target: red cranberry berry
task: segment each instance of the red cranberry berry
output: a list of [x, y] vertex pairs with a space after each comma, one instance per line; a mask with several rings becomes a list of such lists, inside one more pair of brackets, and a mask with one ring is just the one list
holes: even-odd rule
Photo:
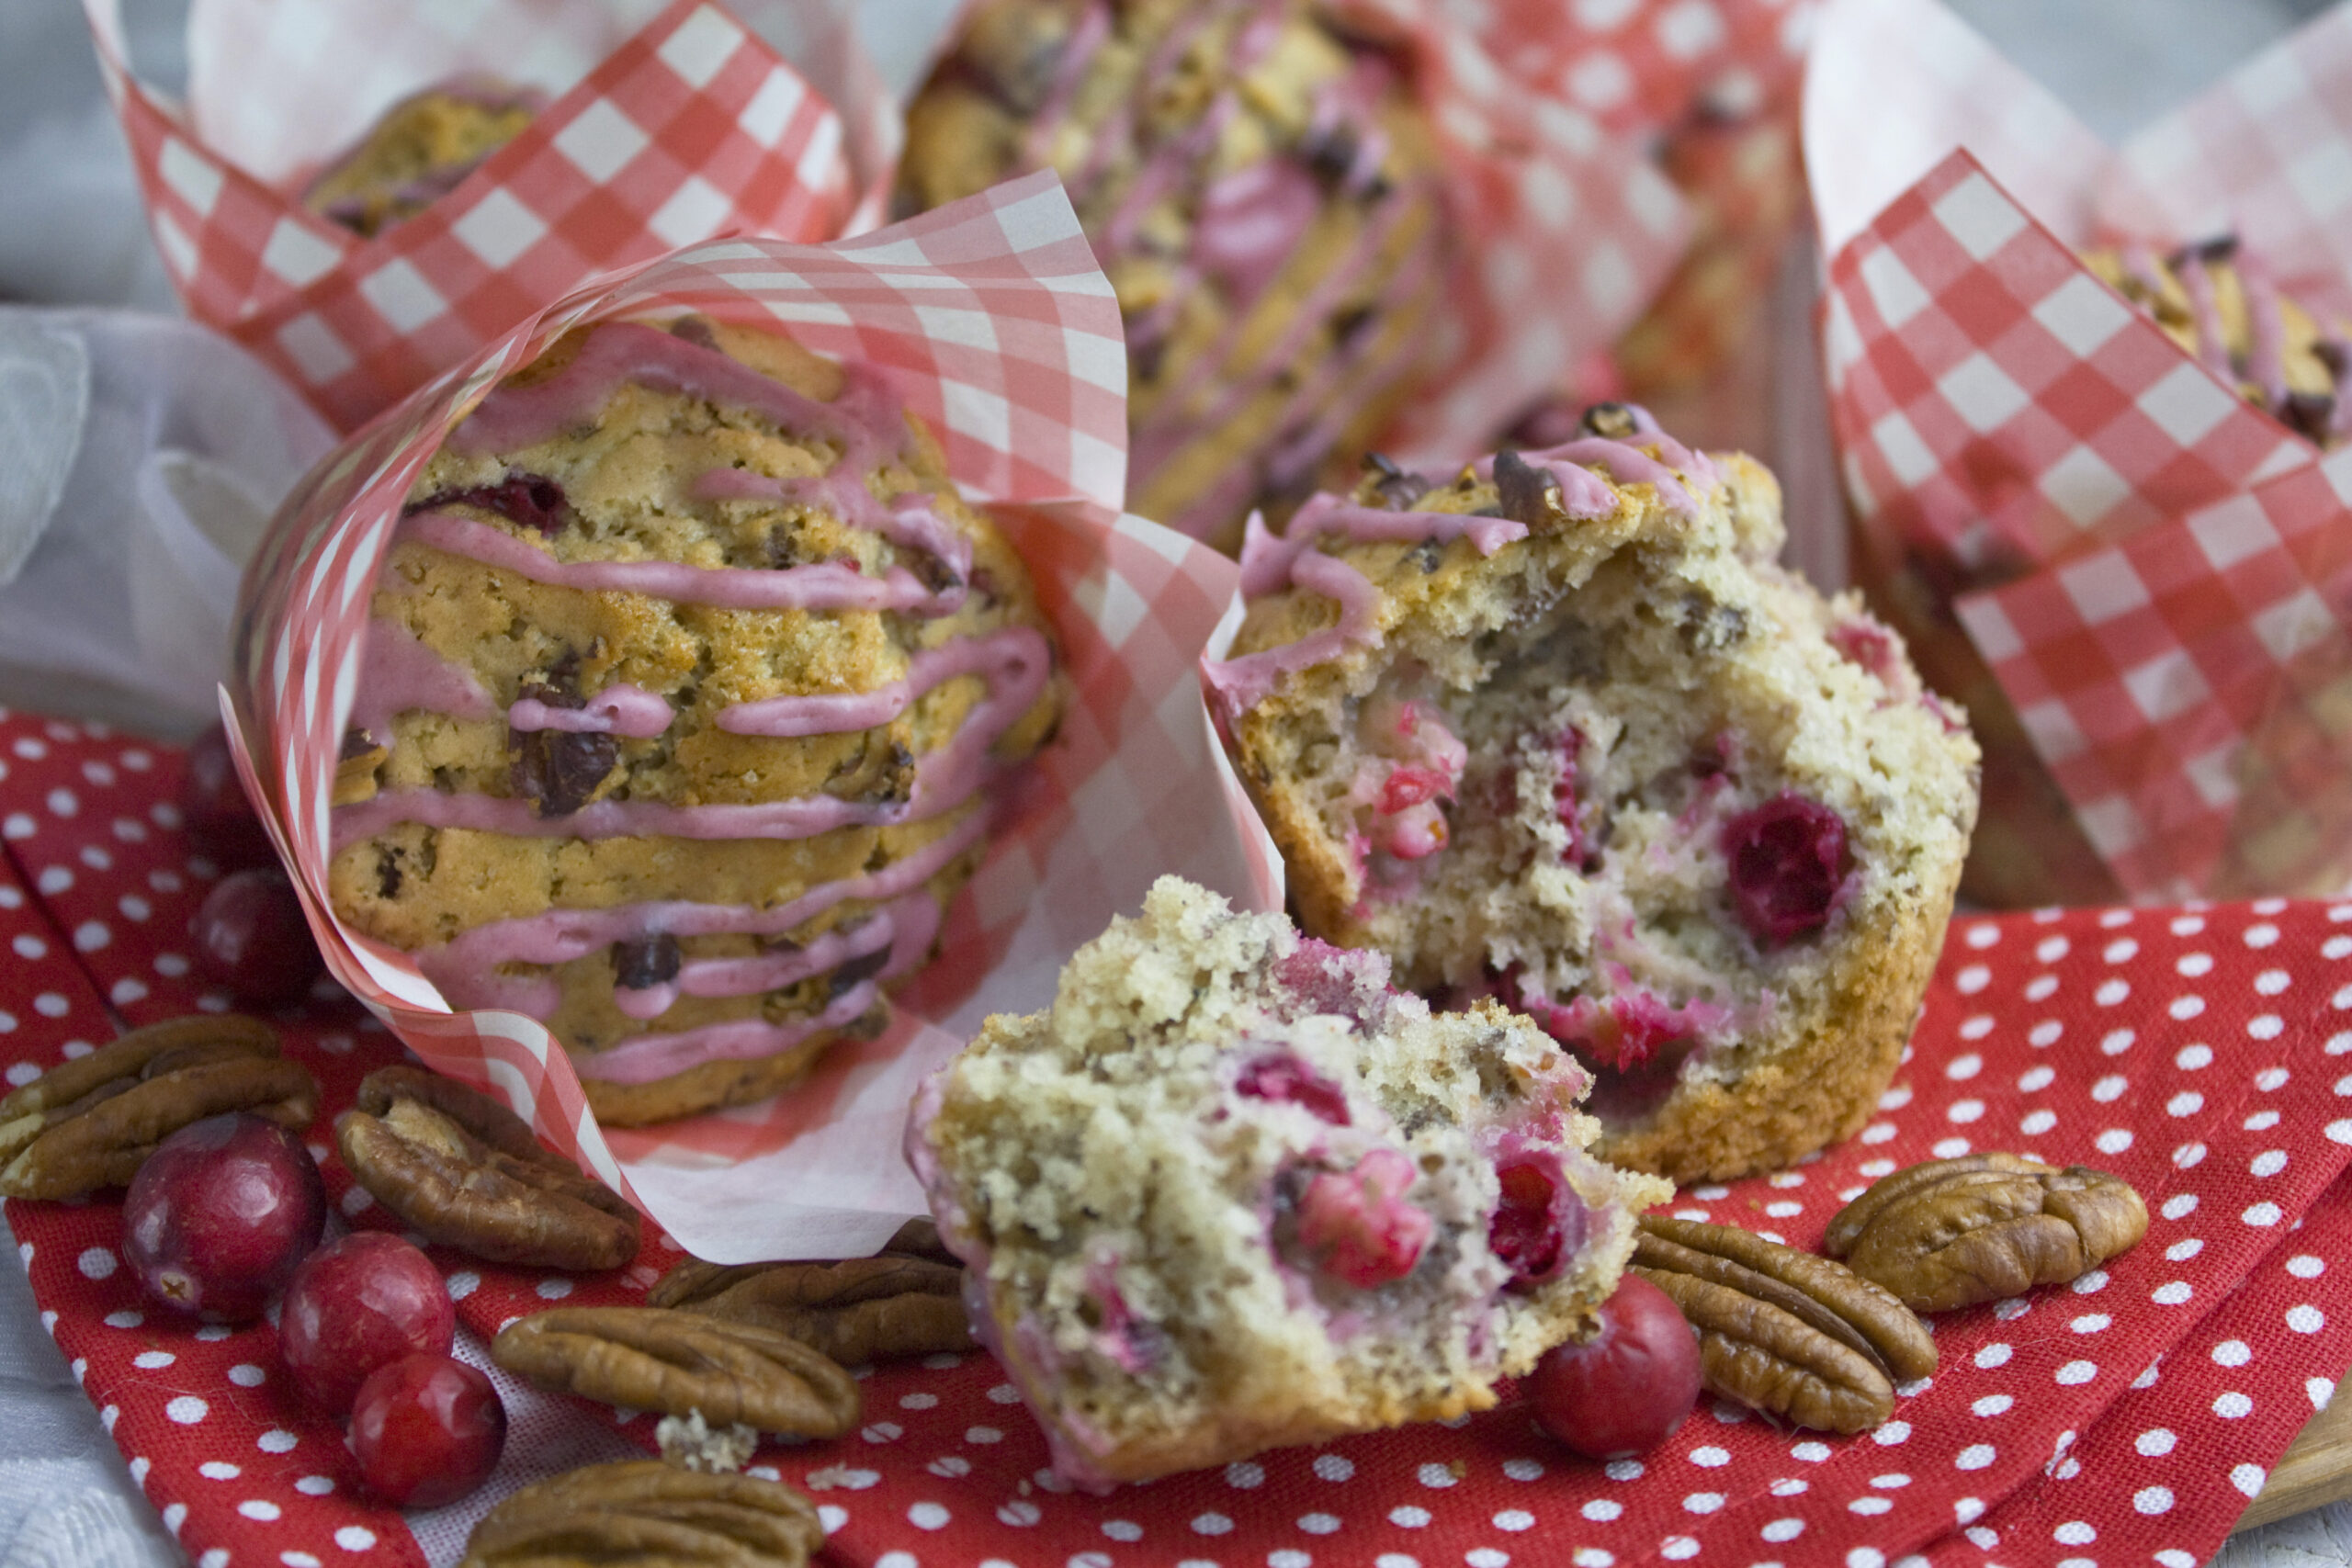
[[1242, 1097], [1298, 1104], [1322, 1122], [1341, 1127], [1352, 1124], [1344, 1091], [1295, 1055], [1280, 1055], [1260, 1058], [1246, 1065], [1236, 1077], [1235, 1092]]
[[301, 1262], [288, 1285], [279, 1321], [280, 1352], [298, 1393], [328, 1415], [347, 1416], [363, 1382], [379, 1368], [417, 1351], [447, 1355], [454, 1337], [454, 1305], [439, 1273], [418, 1247], [382, 1232], [357, 1232], [319, 1248]]
[[272, 847], [237, 773], [224, 730], [217, 724], [195, 739], [187, 750], [178, 797], [187, 832], [204, 852], [232, 867], [269, 863], [275, 858]]
[[1556, 1347], [1541, 1357], [1528, 1384], [1538, 1423], [1554, 1438], [1588, 1459], [1609, 1461], [1642, 1453], [1668, 1438], [1693, 1407], [1702, 1382], [1698, 1339], [1680, 1311], [1664, 1291], [1629, 1272], [1600, 1313], [1600, 1328], [1585, 1341]]
[[1521, 1290], [1549, 1280], [1583, 1247], [1588, 1225], [1586, 1207], [1566, 1181], [1555, 1156], [1538, 1151], [1501, 1161], [1497, 1169], [1500, 1191], [1498, 1207], [1488, 1223], [1489, 1251], [1512, 1269], [1510, 1287]]
[[1838, 902], [1847, 870], [1847, 831], [1842, 818], [1827, 807], [1788, 792], [1733, 818], [1724, 827], [1721, 846], [1728, 862], [1735, 907], [1743, 925], [1761, 946], [1776, 947], [1823, 928]]
[[400, 1507], [435, 1507], [456, 1501], [474, 1492], [494, 1469], [505, 1440], [507, 1419], [500, 1396], [481, 1371], [443, 1354], [418, 1351], [379, 1367], [360, 1384], [353, 1408], [349, 1444], [367, 1486], [383, 1500]]
[[475, 506], [545, 535], [560, 532], [568, 521], [568, 502], [561, 485], [551, 478], [514, 471], [494, 484], [441, 491], [406, 508], [412, 513], [460, 504]]
[[1299, 1238], [1305, 1248], [1317, 1255], [1320, 1269], [1357, 1288], [1371, 1288], [1411, 1274], [1433, 1233], [1434, 1221], [1428, 1212], [1402, 1198], [1419, 1174], [1412, 1160], [1396, 1150], [1381, 1148], [1367, 1152], [1349, 1173], [1321, 1172], [1309, 1183], [1299, 1202]]
[[326, 1210], [324, 1187], [309, 1152], [295, 1134], [258, 1116], [240, 1112], [202, 1119], [167, 1136], [140, 1168], [129, 1188], [124, 1208], [123, 1255], [148, 1293], [167, 1306], [213, 1322], [240, 1323], [256, 1318], [322, 1236]]
[[203, 971], [247, 1002], [258, 1004], [291, 1003], [307, 993], [322, 965], [294, 888], [282, 872], [274, 866], [250, 868], [222, 878], [204, 899], [189, 929], [197, 957]]

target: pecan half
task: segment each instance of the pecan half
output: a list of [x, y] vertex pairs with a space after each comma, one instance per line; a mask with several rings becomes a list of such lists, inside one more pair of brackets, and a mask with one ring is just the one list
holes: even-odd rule
[[831, 1262], [782, 1263], [722, 1269], [691, 1260], [672, 1270], [648, 1296], [652, 1306], [679, 1306], [731, 1322], [745, 1323], [789, 1335], [842, 1364], [971, 1349], [973, 1343], [962, 1302], [962, 1269], [918, 1257], [887, 1254], [877, 1258]]
[[1711, 1392], [1813, 1428], [1851, 1433], [1876, 1427], [1892, 1413], [1895, 1384], [1932, 1374], [1938, 1354], [1923, 1325], [1888, 1292], [1838, 1265], [1733, 1227], [1657, 1216], [1642, 1218], [1632, 1268], [1673, 1298], [1700, 1334], [1703, 1383]]
[[692, 1568], [801, 1568], [822, 1543], [823, 1530], [813, 1506], [803, 1495], [779, 1483], [743, 1474], [696, 1472], [647, 1459], [589, 1466], [522, 1488], [492, 1508], [475, 1528], [458, 1568], [589, 1568], [596, 1563], [654, 1562]]
[[2115, 1176], [2077, 1166], [2062, 1169], [2010, 1154], [1987, 1153], [1916, 1165], [1881, 1179], [1840, 1212], [1826, 1235], [1825, 1249], [1920, 1312], [1947, 1310], [2016, 1295], [2036, 1286], [2070, 1281], [2142, 1240], [2150, 1221], [2137, 1191]]
[[789, 1336], [689, 1311], [623, 1307], [549, 1309], [510, 1323], [493, 1340], [491, 1355], [498, 1364], [540, 1388], [683, 1417], [696, 1411], [714, 1427], [739, 1423], [776, 1434], [831, 1438], [854, 1427], [862, 1412], [858, 1385], [839, 1364]]
[[355, 1178], [371, 1195], [424, 1236], [492, 1261], [582, 1270], [618, 1268], [635, 1257], [639, 1245], [639, 1219], [625, 1201], [538, 1143], [526, 1124], [503, 1106], [471, 1089], [422, 1069], [392, 1066], [371, 1074], [359, 1086], [358, 1107], [335, 1122], [337, 1144]]
[[263, 1021], [239, 1015], [196, 1015], [136, 1030], [86, 1056], [62, 1064], [0, 1100], [0, 1196], [57, 1200], [128, 1183], [156, 1144], [180, 1128], [212, 1115], [247, 1111], [300, 1132], [317, 1115], [319, 1087], [307, 1067], [280, 1057], [277, 1032]]

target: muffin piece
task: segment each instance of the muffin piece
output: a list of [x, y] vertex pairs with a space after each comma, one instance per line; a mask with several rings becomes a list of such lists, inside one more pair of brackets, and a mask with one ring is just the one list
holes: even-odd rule
[[479, 78], [434, 87], [393, 105], [356, 145], [320, 174], [302, 196], [306, 208], [367, 237], [412, 218], [461, 183], [479, 164], [522, 132], [543, 104], [537, 92]]
[[1584, 436], [1555, 447], [1485, 459], [1446, 485], [1377, 467], [1350, 499], [1320, 495], [1299, 511], [1285, 538], [1253, 537], [1242, 568], [1250, 606], [1230, 662], [1212, 667], [1240, 769], [1285, 856], [1304, 928], [1325, 940], [1387, 953], [1399, 983], [1447, 1006], [1490, 995], [1527, 1012], [1598, 1077], [1589, 1108], [1604, 1122], [1603, 1156], [1682, 1179], [1726, 1179], [1786, 1164], [1860, 1128], [1894, 1070], [1939, 950], [1976, 807], [1976, 749], [1958, 716], [1920, 687], [1897, 640], [1847, 596], [1829, 602], [1772, 561], [1782, 538], [1776, 483], [1751, 459], [1689, 452], [1625, 404], [1589, 410]]
[[487, 397], [423, 470], [379, 576], [334, 808], [330, 883], [337, 913], [363, 934], [409, 953], [453, 1007], [515, 1010], [543, 1021], [571, 1051], [599, 1117], [629, 1125], [759, 1098], [795, 1081], [842, 1032], [878, 1026], [880, 997], [926, 962], [947, 899], [978, 863], [1005, 773], [1039, 748], [1060, 711], [1061, 682], [1027, 572], [994, 526], [958, 499], [934, 445], [876, 372], [821, 360], [781, 338], [685, 317], [671, 330], [614, 322], [571, 334]]
[[1220, 1463], [1263, 1449], [1473, 1412], [1495, 1404], [1497, 1379], [1526, 1372], [1544, 1350], [1589, 1327], [1631, 1252], [1637, 1213], [1671, 1196], [1668, 1183], [1610, 1169], [1585, 1152], [1598, 1127], [1574, 1107], [1590, 1079], [1537, 1031], [1488, 1001], [1446, 1017], [1386, 987], [1386, 961], [1303, 938], [1281, 916], [1237, 914], [1216, 895], [1163, 876], [1135, 919], [1122, 918], [1069, 960], [1047, 1012], [989, 1018], [978, 1039], [925, 1084], [910, 1125], [908, 1149], [946, 1245], [966, 1262], [970, 1316], [1046, 1429], [1057, 1471], [1089, 1488]]
[[2324, 323], [2279, 289], [2261, 258], [2226, 236], [2158, 257], [2143, 245], [2091, 251], [2082, 258], [2092, 271], [2150, 317], [2185, 350], [2237, 389], [2247, 401], [2324, 448], [2337, 445], [2352, 428], [2352, 411], [2338, 393], [2348, 358], [2341, 324]]
[[896, 203], [902, 215], [929, 209], [1036, 168], [1057, 170], [1121, 304], [1129, 344], [1130, 507], [1231, 552], [1252, 507], [1287, 512], [1322, 481], [1331, 454], [1359, 452], [1409, 390], [1429, 346], [1430, 312], [1443, 282], [1435, 148], [1397, 63], [1302, 0], [1197, 6], [1187, 0], [980, 0], [911, 107]]

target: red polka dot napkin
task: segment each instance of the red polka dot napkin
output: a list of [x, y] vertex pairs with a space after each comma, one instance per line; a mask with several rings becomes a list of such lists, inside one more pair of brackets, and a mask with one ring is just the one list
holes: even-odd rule
[[[991, 1361], [979, 1355], [882, 1368], [865, 1377], [865, 1425], [837, 1442], [763, 1448], [754, 1464], [808, 1492], [822, 1511], [832, 1562], [881, 1568], [1049, 1564], [1416, 1568], [1680, 1562], [1818, 1566], [2144, 1563], [2189, 1568], [2208, 1558], [2352, 1356], [2352, 906], [2267, 903], [2202, 908], [2082, 911], [1957, 922], [1906, 1061], [1866, 1130], [1824, 1157], [1769, 1178], [1683, 1191], [1673, 1209], [1814, 1246], [1844, 1198], [1895, 1166], [1973, 1150], [2005, 1149], [2115, 1170], [2148, 1198], [2153, 1226], [2141, 1247], [2076, 1283], [1934, 1320], [1943, 1366], [1904, 1393], [1891, 1423], [1858, 1439], [1792, 1430], [1708, 1402], [1658, 1450], [1606, 1466], [1568, 1456], [1537, 1433], [1521, 1401], [1471, 1419], [1294, 1450], [1091, 1498], [1048, 1471], [1042, 1438]], [[414, 1564], [452, 1559], [451, 1535], [367, 1502], [337, 1432], [298, 1408], [282, 1384], [270, 1328], [195, 1329], [149, 1307], [119, 1259], [119, 1208], [106, 1195], [86, 1203], [7, 1206], [45, 1320], [164, 1521], [199, 1564]], [[185, 928], [215, 868], [178, 831], [176, 753], [78, 725], [0, 716], [0, 1065], [13, 1084], [131, 1025], [227, 1002], [189, 973]], [[325, 1121], [398, 1045], [348, 1000], [320, 999], [282, 1016], [290, 1051], [321, 1075], [327, 1111], [311, 1134], [336, 1205], [355, 1226], [386, 1223], [330, 1153]], [[436, 1248], [466, 1325], [481, 1335], [550, 1301], [631, 1301], [676, 1257], [657, 1233], [631, 1269], [601, 1278], [498, 1268]], [[651, 1418], [580, 1403], [573, 1420], [651, 1444]], [[518, 1483], [544, 1433], [515, 1445], [492, 1490]]]

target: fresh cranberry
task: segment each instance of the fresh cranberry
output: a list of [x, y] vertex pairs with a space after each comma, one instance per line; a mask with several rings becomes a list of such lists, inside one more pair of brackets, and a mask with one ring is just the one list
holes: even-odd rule
[[1435, 1222], [1426, 1211], [1402, 1199], [1419, 1174], [1411, 1159], [1393, 1149], [1375, 1149], [1364, 1155], [1349, 1173], [1320, 1172], [1308, 1185], [1299, 1202], [1299, 1238], [1306, 1249], [1317, 1256], [1319, 1269], [1354, 1287], [1369, 1288], [1407, 1277], [1418, 1263], [1433, 1231]]
[[301, 1262], [288, 1284], [279, 1324], [279, 1349], [297, 1392], [327, 1415], [347, 1416], [363, 1381], [386, 1363], [415, 1352], [447, 1353], [454, 1340], [455, 1309], [440, 1274], [419, 1248], [382, 1232], [357, 1232], [319, 1248]]
[[234, 867], [268, 863], [274, 859], [274, 850], [238, 775], [223, 728], [216, 724], [195, 739], [187, 750], [178, 797], [187, 832], [202, 850], [220, 863]]
[[1867, 617], [1841, 622], [1832, 627], [1828, 635], [1832, 646], [1848, 660], [1891, 685], [1898, 667], [1895, 642], [1892, 630]]
[[367, 1486], [385, 1501], [401, 1507], [435, 1507], [458, 1500], [477, 1489], [495, 1467], [506, 1438], [507, 1417], [498, 1393], [481, 1371], [441, 1353], [417, 1352], [380, 1366], [360, 1384], [353, 1408], [349, 1444]]
[[1565, 1179], [1555, 1156], [1539, 1152], [1504, 1159], [1497, 1168], [1500, 1192], [1497, 1210], [1488, 1222], [1489, 1251], [1511, 1269], [1510, 1288], [1524, 1289], [1555, 1277], [1564, 1263], [1582, 1249], [1587, 1225], [1585, 1206]]
[[1600, 998], [1580, 996], [1565, 1004], [1537, 1004], [1525, 1008], [1547, 1032], [1591, 1064], [1619, 1072], [1634, 1072], [1652, 1063], [1662, 1048], [1728, 1020], [1728, 1009], [1699, 1000], [1673, 1008], [1647, 989]]
[[1829, 807], [1791, 793], [1784, 793], [1729, 820], [1723, 832], [1722, 848], [1729, 863], [1734, 903], [1742, 923], [1759, 944], [1773, 948], [1824, 927], [1838, 904], [1846, 874], [1847, 829], [1841, 818]]
[[1399, 764], [1389, 772], [1382, 786], [1376, 809], [1385, 815], [1394, 815], [1432, 800], [1442, 795], [1451, 797], [1453, 782], [1442, 772], [1434, 768]]
[[320, 972], [321, 961], [300, 901], [283, 872], [274, 866], [248, 868], [222, 878], [205, 897], [189, 931], [198, 964], [209, 976], [231, 988], [241, 999], [256, 1004], [289, 1003], [302, 998]]
[[1237, 1077], [1234, 1091], [1244, 1097], [1300, 1105], [1319, 1120], [1340, 1127], [1352, 1124], [1344, 1091], [1295, 1055], [1281, 1055], [1261, 1058], [1245, 1066]]
[[1649, 1450], [1670, 1437], [1694, 1406], [1702, 1381], [1698, 1338], [1676, 1304], [1661, 1289], [1629, 1272], [1600, 1312], [1599, 1329], [1583, 1341], [1556, 1347], [1541, 1357], [1528, 1384], [1538, 1423], [1554, 1438], [1585, 1457], [1609, 1461]]
[[198, 1120], [166, 1137], [141, 1166], [129, 1188], [123, 1212], [123, 1257], [150, 1295], [169, 1307], [212, 1322], [239, 1323], [254, 1319], [321, 1238], [326, 1212], [325, 1191], [314, 1162], [297, 1135], [256, 1115], [240, 1112]]
[[440, 491], [406, 508], [413, 513], [462, 503], [486, 510], [525, 527], [550, 536], [565, 527], [570, 513], [563, 488], [557, 480], [544, 476], [513, 472], [495, 484]]
[[1578, 794], [1580, 780], [1579, 759], [1586, 739], [1579, 730], [1571, 728], [1559, 738], [1560, 778], [1554, 787], [1554, 802], [1557, 818], [1567, 830], [1568, 840], [1566, 860], [1572, 864], [1580, 864], [1584, 859], [1586, 847], [1580, 820], [1581, 806]]

